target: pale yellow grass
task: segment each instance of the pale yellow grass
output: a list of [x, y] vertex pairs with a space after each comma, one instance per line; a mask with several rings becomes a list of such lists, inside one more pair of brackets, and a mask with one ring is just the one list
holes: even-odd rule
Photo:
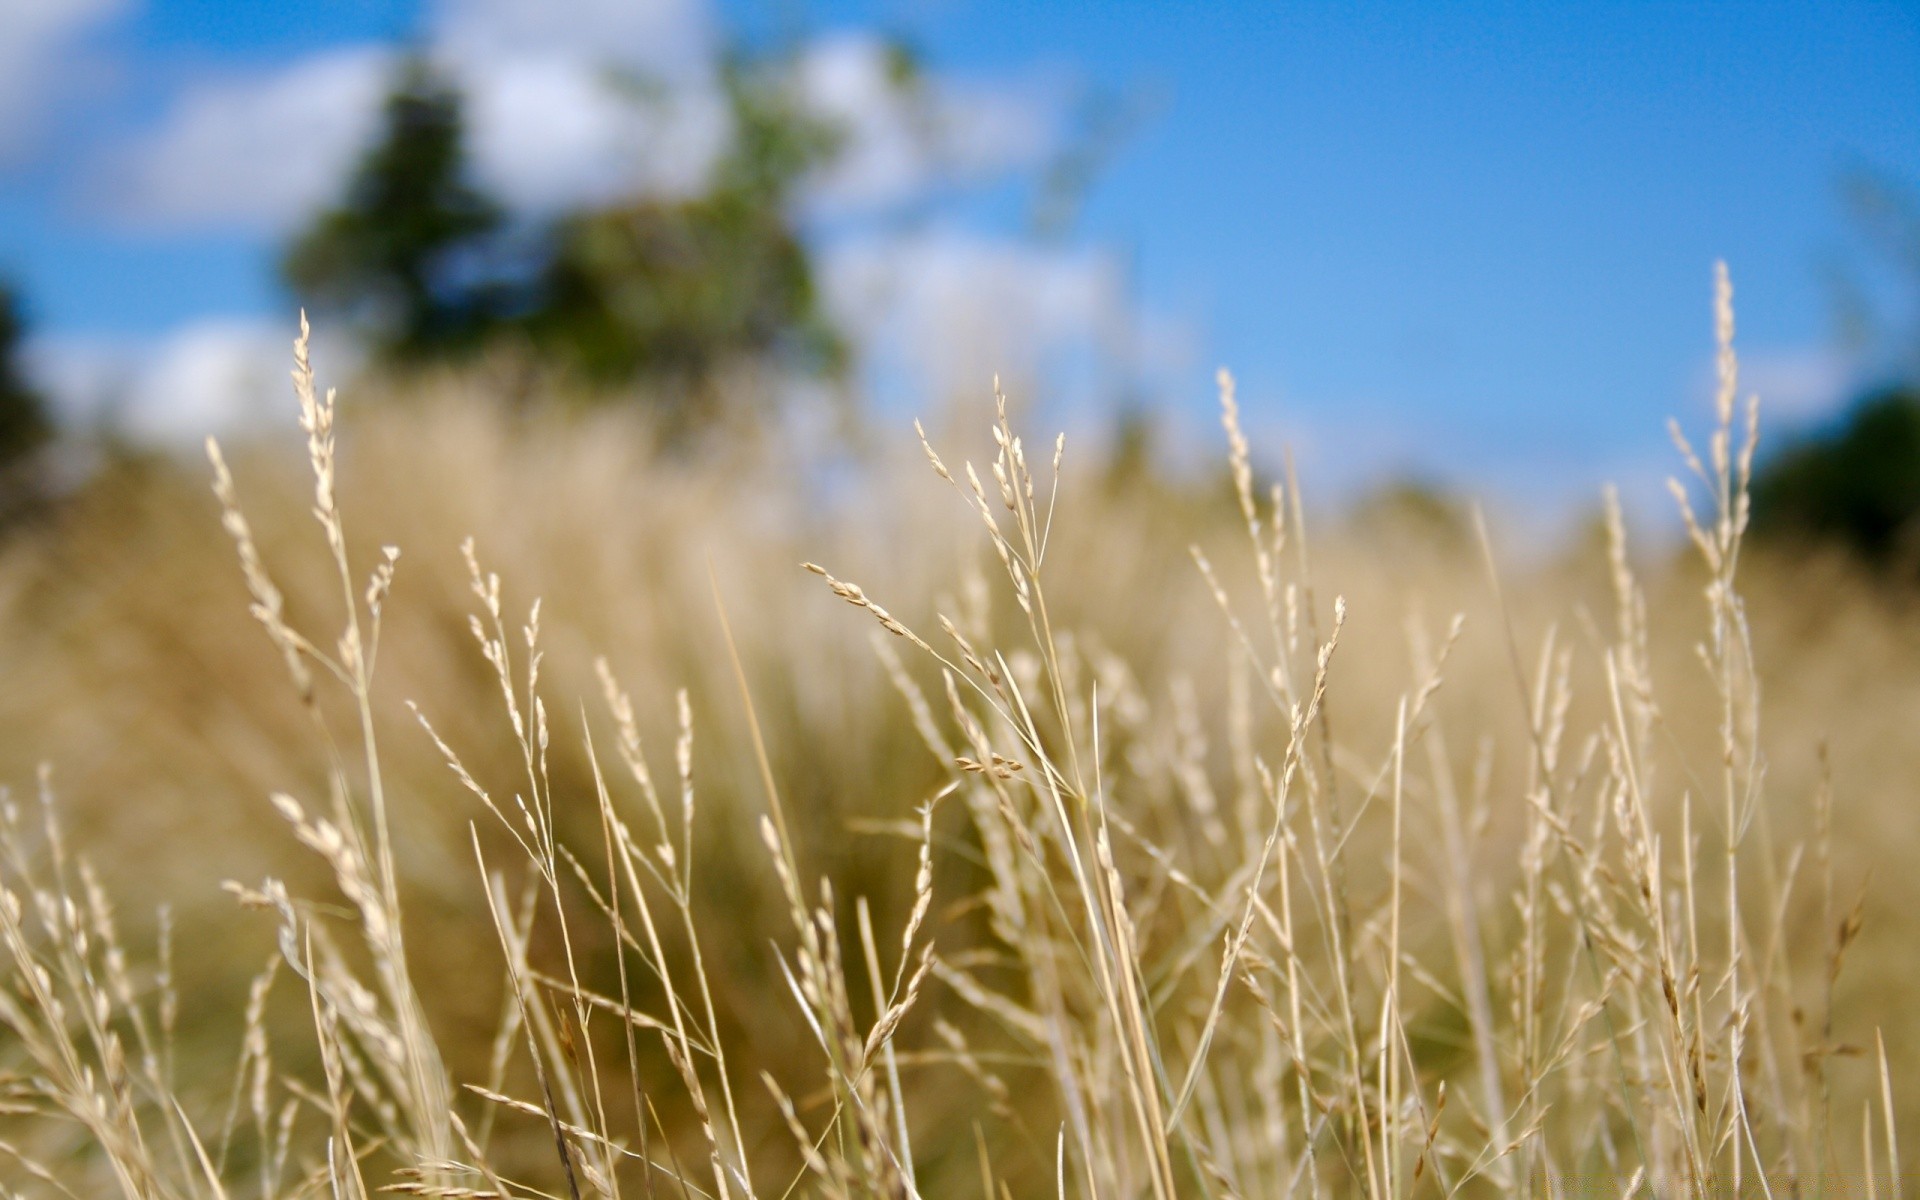
[[[274, 447], [232, 451], [229, 530], [259, 567], [245, 583], [215, 502], [166, 463], [131, 471], [5, 560], [6, 774], [29, 784], [47, 760], [71, 845], [60, 853], [20, 817], [5, 885], [21, 897], [0, 1070], [20, 1115], [0, 1176], [30, 1195], [44, 1172], [84, 1195], [427, 1194], [960, 1195], [1718, 1194], [1899, 1188], [1893, 1132], [1910, 1125], [1913, 959], [1920, 638], [1902, 605], [1830, 564], [1740, 562], [1747, 426], [1729, 351], [1717, 426], [1700, 435], [1693, 556], [1633, 558], [1614, 534], [1519, 571], [1464, 523], [1308, 520], [1298, 494], [1262, 482], [1227, 395], [1229, 471], [1213, 486], [1113, 480], [999, 412], [975, 448], [892, 443], [833, 480], [752, 445], [667, 464], [617, 416], [503, 411], [459, 392], [343, 411], [336, 490], [331, 402], [303, 391], [311, 474]], [[165, 955], [146, 912], [173, 905]]]

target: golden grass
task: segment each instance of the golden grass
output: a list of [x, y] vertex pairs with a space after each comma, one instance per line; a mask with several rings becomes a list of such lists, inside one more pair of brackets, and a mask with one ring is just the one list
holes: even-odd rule
[[5, 810], [0, 1178], [22, 1195], [853, 1196], [1705, 1195], [1900, 1192], [1899, 1128], [1918, 1118], [1900, 1069], [1916, 1049], [1903, 1004], [1920, 896], [1908, 724], [1920, 698], [1920, 648], [1903, 607], [1833, 565], [1755, 561], [1743, 538], [1754, 419], [1740, 403], [1724, 277], [1717, 419], [1697, 452], [1681, 438], [1690, 559], [1635, 559], [1613, 505], [1602, 537], [1548, 564], [1512, 569], [1473, 525], [1336, 520], [1312, 530], [1297, 486], [1263, 486], [1223, 376], [1228, 468], [1218, 487], [1102, 477], [1056, 441], [1032, 455], [1000, 398], [978, 468], [944, 444], [887, 447], [835, 487], [770, 447], [735, 446], [667, 465], [618, 417], [505, 412], [458, 394], [337, 413], [296, 352], [306, 480], [269, 447], [215, 458], [216, 509], [163, 464], [132, 470], [0, 561], [10, 774], [53, 761], [44, 819]]

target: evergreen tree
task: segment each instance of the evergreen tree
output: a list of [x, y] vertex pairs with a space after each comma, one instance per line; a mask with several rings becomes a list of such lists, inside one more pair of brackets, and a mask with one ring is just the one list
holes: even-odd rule
[[1753, 486], [1753, 528], [1761, 536], [1830, 540], [1843, 544], [1874, 565], [1916, 570], [1920, 563], [1920, 389], [1898, 385], [1861, 399], [1837, 425], [1820, 434], [1801, 439], [1764, 463]]
[[361, 327], [390, 359], [417, 361], [469, 350], [478, 344], [499, 319], [504, 288], [486, 272], [489, 241], [503, 223], [499, 208], [467, 180], [465, 159], [463, 103], [459, 92], [422, 59], [408, 60], [384, 107], [380, 136], [356, 167], [340, 205], [320, 215], [293, 243], [284, 257], [283, 274], [297, 293], [317, 308], [339, 312]]
[[1920, 194], [1886, 176], [1857, 171], [1844, 181], [1850, 212], [1878, 255], [1875, 274], [1893, 286], [1900, 302], [1876, 315], [1864, 289], [1851, 287], [1843, 311], [1855, 350], [1866, 354], [1885, 383], [1861, 395], [1837, 421], [1796, 439], [1762, 463], [1753, 488], [1753, 526], [1756, 534], [1782, 539], [1823, 540], [1844, 545], [1870, 564], [1920, 579]]
[[810, 254], [793, 214], [800, 185], [838, 150], [840, 135], [807, 113], [794, 90], [791, 59], [777, 55], [722, 64], [732, 120], [728, 145], [703, 192], [687, 198], [644, 197], [560, 215], [535, 236], [515, 235], [518, 257], [502, 271], [506, 215], [466, 179], [461, 96], [424, 61], [409, 61], [385, 107], [380, 136], [358, 165], [339, 205], [318, 217], [286, 250], [283, 274], [303, 300], [357, 324], [387, 360], [405, 364], [454, 358], [506, 333], [541, 361], [563, 367], [596, 391], [611, 394], [640, 383], [673, 428], [690, 429], [715, 416], [723, 376], [742, 363], [767, 363], [818, 376], [838, 373], [847, 349], [824, 314]]
[[0, 282], [0, 472], [10, 476], [51, 437], [52, 427], [43, 400], [26, 378], [19, 358], [26, 327], [18, 296], [11, 287]]
[[844, 348], [821, 310], [810, 255], [798, 235], [791, 212], [795, 190], [807, 172], [830, 157], [838, 140], [833, 133], [798, 110], [779, 63], [731, 64], [725, 75], [733, 119], [732, 139], [706, 192], [686, 200], [645, 199], [565, 217], [552, 230], [550, 254], [525, 326], [535, 346], [599, 385], [652, 382], [674, 422], [689, 426], [712, 416], [717, 376], [742, 361], [775, 361], [812, 373], [833, 373], [844, 361]]

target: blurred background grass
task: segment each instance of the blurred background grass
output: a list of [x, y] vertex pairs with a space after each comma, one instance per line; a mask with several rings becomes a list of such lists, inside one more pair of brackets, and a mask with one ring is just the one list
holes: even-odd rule
[[[898, 827], [944, 780], [860, 623], [797, 567], [808, 559], [856, 581], [914, 628], [981, 605], [990, 554], [956, 551], [971, 518], [932, 482], [902, 420], [863, 393], [862, 346], [829, 307], [804, 211], [816, 181], [859, 146], [806, 96], [806, 43], [731, 47], [708, 64], [731, 136], [697, 183], [672, 194], [631, 190], [530, 218], [487, 190], [473, 168], [461, 75], [426, 51], [385, 63], [378, 119], [326, 200], [281, 239], [280, 278], [321, 327], [345, 340], [342, 503], [355, 527], [358, 575], [385, 543], [404, 549], [383, 643], [378, 694], [416, 969], [431, 1016], [456, 1079], [483, 1075], [503, 1004], [496, 949], [468, 855], [468, 822], [499, 840], [405, 707], [417, 703], [483, 780], [511, 778], [519, 763], [469, 632], [462, 538], [504, 577], [513, 611], [541, 595], [556, 726], [571, 735], [594, 723], [572, 700], [599, 694], [591, 663], [602, 654], [639, 705], [639, 726], [662, 751], [676, 737], [675, 692], [691, 695], [703, 808], [701, 904], [740, 935], [715, 965], [724, 1023], [756, 1062], [803, 1061], [808, 1037], [757, 939], [783, 917], [754, 822], [763, 800], [715, 609], [724, 602], [805, 858], [895, 927], [912, 893]], [[152, 945], [156, 906], [174, 911], [183, 1057], [229, 1055], [233, 1014], [273, 945], [273, 929], [236, 920], [221, 881], [280, 876], [319, 896], [332, 885], [264, 798], [321, 792], [329, 765], [258, 628], [199, 462], [114, 427], [68, 422], [30, 361], [22, 299], [7, 292], [0, 314], [0, 776], [23, 790], [47, 762], [77, 839], [113, 884], [135, 946]], [[1920, 393], [1903, 291], [1852, 400], [1765, 453], [1754, 499], [1758, 546], [1746, 574], [1764, 700], [1767, 773], [1779, 843], [1808, 839], [1824, 753], [1832, 760], [1840, 911], [1864, 893], [1865, 930], [1840, 981], [1838, 1041], [1859, 1049], [1884, 1032], [1904, 1129], [1920, 1128], [1920, 1032], [1906, 999], [1920, 983], [1920, 806], [1920, 620]], [[1117, 363], [1111, 406], [1076, 424], [1049, 567], [1054, 620], [1118, 674], [1101, 683], [1137, 702], [1135, 776], [1144, 810], [1184, 803], [1195, 778], [1232, 779], [1237, 650], [1188, 552], [1198, 544], [1245, 600], [1241, 519], [1224, 469], [1195, 465], [1190, 432], [1141, 403], [1131, 363]], [[1468, 504], [1443, 486], [1395, 478], [1307, 511], [1320, 619], [1339, 593], [1353, 615], [1341, 656], [1336, 769], [1358, 773], [1390, 735], [1411, 655], [1409, 631], [1470, 614], [1439, 703], [1490, 798], [1470, 866], [1491, 912], [1512, 885], [1529, 730]], [[1514, 630], [1527, 648], [1555, 627], [1585, 685], [1597, 685], [1596, 630], [1612, 621], [1605, 554], [1590, 514], [1543, 540], [1519, 513], [1496, 555]], [[228, 450], [250, 518], [297, 622], [328, 628], [337, 585], [315, 539], [303, 466], [290, 439], [242, 426]], [[1668, 536], [1641, 549], [1677, 759], [1699, 758], [1715, 737], [1711, 692], [1694, 659], [1703, 578]], [[1844, 190], [1896, 290], [1920, 282], [1920, 213], [1896, 174], [1851, 171]], [[1070, 209], [1130, 120], [1117, 101], [1055, 160], [1042, 197]], [[919, 1105], [933, 1161], [957, 1178], [970, 1168], [972, 1100], [940, 1084]], [[938, 95], [927, 67], [904, 42], [879, 39], [883, 97], [932, 122]], [[557, 790], [581, 793], [592, 778], [575, 735], [553, 747]], [[1838, 1067], [1836, 1108], [1853, 1113], [1878, 1085], [1865, 1059]], [[941, 434], [966, 439], [985, 406], [930, 397]], [[1787, 928], [1804, 947], [1824, 946], [1833, 912], [1796, 910]], [[300, 1047], [305, 1002], [292, 996], [274, 1013], [279, 1044]], [[1044, 1179], [1045, 1154], [1019, 1160], [1001, 1173]], [[1809, 949], [1800, 982], [1814, 992], [1825, 964]], [[590, 845], [595, 813], [562, 815]], [[938, 908], [934, 921], [964, 928], [972, 913]]]
[[[718, 583], [804, 853], [847, 895], [872, 896], [882, 929], [901, 919], [913, 863], [895, 831], [943, 778], [857, 622], [796, 564], [823, 560], [915, 626], [968, 606], [968, 583], [993, 567], [986, 553], [956, 556], [965, 517], [902, 438], [881, 439], [859, 471], [827, 488], [781, 447], [745, 442], [668, 455], [620, 412], [483, 403], [475, 380], [448, 376], [443, 394], [369, 395], [345, 412], [343, 506], [356, 522], [361, 557], [381, 543], [405, 548], [386, 620], [377, 694], [416, 968], [427, 1004], [455, 1078], [482, 1077], [500, 1014], [499, 966], [464, 830], [502, 838], [405, 709], [416, 702], [481, 779], [509, 789], [520, 762], [466, 624], [472, 602], [456, 547], [469, 533], [506, 583], [510, 614], [540, 595], [556, 733], [552, 769], [561, 796], [587, 794], [581, 719], [608, 740], [590, 660], [601, 653], [638, 703], [640, 726], [658, 755], [673, 743], [677, 688], [694, 700], [703, 912], [725, 930], [715, 975], [728, 1026], [753, 1062], [806, 1062], [809, 1044], [756, 931], [776, 928], [782, 909], [754, 824], [763, 803], [715, 609]], [[270, 922], [238, 915], [220, 883], [278, 876], [323, 899], [333, 885], [263, 798], [320, 793], [327, 766], [275, 653], [245, 613], [246, 595], [200, 473], [166, 460], [120, 462], [13, 534], [1, 564], [0, 661], [7, 677], [0, 772], [22, 782], [47, 761], [77, 841], [111, 881], [134, 945], [151, 945], [154, 906], [171, 905], [185, 1009], [181, 1054], [225, 1062], [247, 981], [274, 952]], [[1904, 867], [1920, 849], [1910, 798], [1920, 749], [1903, 733], [1920, 712], [1920, 629], [1909, 593], [1837, 547], [1760, 551], [1746, 575], [1764, 698], [1770, 833], [1782, 846], [1810, 838], [1823, 748], [1834, 766], [1836, 884], [1841, 915], [1864, 893], [1866, 928], [1841, 977], [1835, 1041], [1864, 1049], [1880, 1029], [1896, 1064], [1917, 1052], [1908, 1011], [1920, 878]], [[1055, 622], [1133, 673], [1101, 680], [1137, 707], [1129, 793], [1139, 813], [1185, 805], [1190, 769], [1230, 788], [1234, 769], [1230, 704], [1239, 654], [1187, 552], [1198, 543], [1246, 598], [1238, 513], [1226, 481], [1141, 478], [1095, 458], [1069, 470], [1049, 565]], [[1308, 518], [1321, 609], [1340, 593], [1349, 605], [1333, 713], [1345, 772], [1364, 785], [1413, 662], [1409, 630], [1469, 614], [1437, 704], [1441, 722], [1460, 733], [1462, 788], [1482, 780], [1488, 821], [1473, 840], [1471, 872], [1491, 913], [1514, 882], [1529, 736], [1508, 646], [1471, 528], [1460, 510], [1424, 494]], [[1557, 627], [1581, 689], [1599, 689], [1595, 633], [1612, 622], [1605, 555], [1597, 539], [1503, 563], [1503, 583], [1525, 651]], [[293, 454], [268, 443], [232, 455], [243, 500], [295, 618], [324, 626], [337, 600]], [[1679, 758], [1711, 761], [1716, 709], [1695, 657], [1702, 579], [1685, 559], [1664, 551], [1647, 555], [1654, 661]], [[967, 1094], [931, 1073], [921, 1110], [932, 1160], [971, 1165]], [[1806, 880], [1789, 923], [1812, 1013], [1831, 932]], [[1855, 1111], [1877, 1086], [1868, 1060], [1835, 1067], [1837, 1112]], [[305, 1000], [284, 995], [275, 1030], [290, 1064], [300, 1062]], [[577, 844], [594, 845], [596, 814], [581, 804], [560, 813]], [[966, 912], [940, 908], [934, 935], [965, 938]], [[1591, 690], [1570, 717], [1576, 731], [1606, 719]], [[1896, 1074], [1902, 1118], [1920, 1121], [1914, 1089]], [[536, 1126], [523, 1153], [545, 1154]], [[604, 971], [611, 946], [590, 943]]]

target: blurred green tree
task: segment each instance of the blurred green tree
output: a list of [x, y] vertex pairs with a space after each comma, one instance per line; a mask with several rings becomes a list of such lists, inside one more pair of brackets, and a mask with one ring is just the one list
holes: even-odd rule
[[1860, 399], [1832, 428], [1796, 441], [1769, 459], [1758, 473], [1753, 490], [1753, 526], [1757, 533], [1776, 537], [1828, 539], [1847, 546], [1869, 562], [1882, 567], [1920, 568], [1920, 463], [1920, 389], [1901, 384]]
[[0, 282], [0, 474], [10, 478], [52, 437], [53, 427], [43, 398], [27, 379], [21, 359], [26, 323], [21, 303], [16, 292], [10, 285]]
[[830, 161], [842, 141], [837, 131], [807, 114], [794, 86], [789, 52], [731, 60], [721, 69], [732, 120], [729, 144], [701, 193], [682, 199], [643, 198], [562, 214], [543, 229], [512, 232], [517, 252], [508, 267], [509, 217], [467, 179], [461, 93], [422, 59], [409, 60], [386, 104], [380, 136], [358, 164], [339, 205], [321, 214], [289, 245], [283, 275], [303, 301], [346, 317], [390, 364], [411, 365], [457, 358], [499, 339], [512, 340], [541, 362], [569, 371], [596, 395], [611, 395], [639, 383], [676, 429], [699, 425], [717, 413], [726, 372], [745, 363], [768, 363], [822, 377], [840, 372], [847, 349], [823, 312], [812, 259], [794, 217], [798, 192], [809, 173]]
[[421, 57], [407, 59], [383, 110], [380, 134], [354, 170], [339, 204], [318, 216], [286, 249], [282, 272], [294, 291], [317, 309], [343, 315], [389, 360], [412, 362], [443, 358], [475, 349], [500, 324], [508, 288], [488, 267], [490, 239], [503, 227], [503, 211], [466, 177], [463, 104], [460, 92]]
[[1837, 421], [1793, 438], [1762, 462], [1754, 481], [1752, 523], [1756, 535], [1775, 540], [1817, 540], [1842, 545], [1875, 567], [1920, 577], [1920, 198], [1892, 178], [1857, 170], [1842, 179], [1842, 195], [1855, 224], [1873, 248], [1882, 282], [1905, 294], [1892, 302], [1890, 319], [1875, 316], [1866, 289], [1843, 277], [1839, 308], [1843, 339], [1855, 354], [1880, 363], [1884, 382], [1856, 399]]
[[723, 73], [732, 119], [731, 139], [703, 193], [683, 200], [641, 199], [565, 216], [551, 230], [548, 255], [523, 324], [535, 348], [601, 388], [647, 381], [674, 425], [697, 425], [718, 411], [720, 382], [730, 367], [771, 361], [806, 374], [834, 375], [845, 365], [846, 348], [822, 309], [810, 253], [799, 235], [793, 212], [797, 190], [808, 173], [831, 159], [840, 142], [837, 132], [807, 115], [796, 101], [781, 61], [731, 62]]

